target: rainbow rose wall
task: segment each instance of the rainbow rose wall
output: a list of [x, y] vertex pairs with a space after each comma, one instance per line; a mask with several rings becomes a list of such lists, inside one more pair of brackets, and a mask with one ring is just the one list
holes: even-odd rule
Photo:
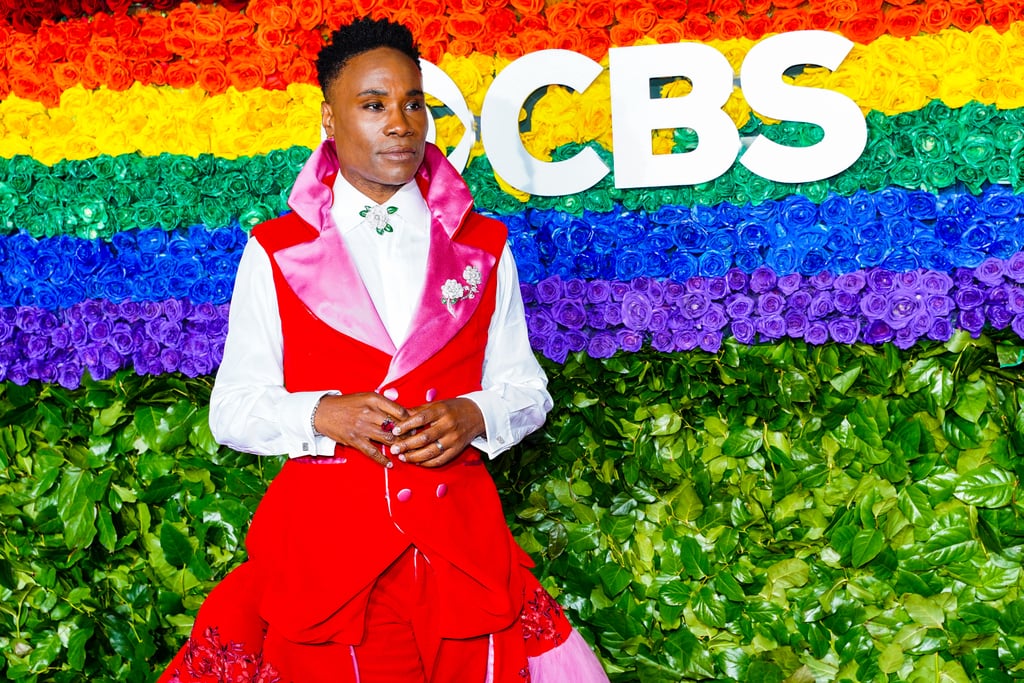
[[[614, 681], [1011, 681], [1024, 676], [1024, 500], [1024, 165], [1024, 10], [1016, 1], [695, 0], [691, 2], [494, 0], [267, 0], [185, 3], [174, 0], [0, 0], [0, 678], [11, 681], [152, 680], [182, 642], [207, 591], [243, 558], [248, 520], [282, 460], [238, 454], [214, 443], [206, 423], [209, 392], [223, 349], [235, 268], [251, 227], [283, 212], [296, 173], [319, 140], [320, 100], [312, 61], [331, 29], [359, 15], [406, 22], [443, 78], [448, 99], [432, 99], [438, 146], [461, 158], [478, 209], [505, 222], [518, 266], [533, 348], [549, 376], [555, 406], [544, 429], [491, 465], [514, 533]], [[776, 75], [780, 102], [794, 92], [831, 93], [859, 123], [857, 130], [770, 116], [754, 82], [741, 82], [747, 54], [768, 41], [797, 41], [810, 30], [850, 43], [832, 69], [810, 59]], [[644, 145], [615, 148], [613, 138], [636, 140], [639, 123], [616, 80], [617, 56], [666, 45], [696, 45], [727, 73], [721, 101], [690, 111], [706, 83], [701, 62], [682, 62], [649, 80], [647, 106], [683, 107], [638, 131]], [[838, 172], [792, 181], [750, 171], [742, 157], [760, 139], [808, 155], [828, 140], [860, 149]], [[713, 149], [723, 168], [694, 182], [622, 182], [647, 159], [681, 167], [716, 145], [698, 117], [716, 120], [728, 145]], [[560, 50], [503, 124], [488, 114], [488, 99], [508, 91], [502, 73], [547, 50]], [[532, 169], [599, 169], [589, 180], [561, 172], [572, 192], [525, 186], [508, 159], [518, 153]], [[569, 61], [594, 71], [581, 88], [558, 84]]]

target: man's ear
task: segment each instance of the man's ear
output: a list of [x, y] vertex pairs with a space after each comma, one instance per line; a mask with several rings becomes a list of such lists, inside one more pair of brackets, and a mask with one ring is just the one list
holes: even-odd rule
[[325, 101], [321, 105], [321, 110], [322, 124], [325, 135], [328, 138], [334, 138], [334, 117], [333, 112], [329, 103]]

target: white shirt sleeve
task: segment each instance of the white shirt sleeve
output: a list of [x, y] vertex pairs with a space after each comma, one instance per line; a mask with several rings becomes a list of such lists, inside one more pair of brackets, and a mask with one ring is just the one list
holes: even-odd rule
[[228, 332], [223, 356], [212, 391], [209, 418], [211, 430], [217, 441], [236, 450], [263, 455], [286, 454], [290, 457], [333, 454], [335, 442], [327, 437], [314, 437], [312, 426], [313, 409], [320, 398], [331, 391], [290, 392], [285, 389], [283, 375], [283, 342], [280, 317], [270, 259], [257, 240], [250, 238], [240, 260], [230, 307]]
[[552, 406], [552, 399], [547, 390], [547, 379], [530, 346], [517, 270], [510, 249], [506, 243], [497, 271], [497, 291], [495, 309], [489, 328], [483, 369], [482, 390], [465, 395], [477, 404], [483, 414], [487, 435], [474, 441], [473, 445], [485, 452], [493, 459], [542, 426]]
[[[338, 391], [290, 392], [285, 389], [283, 375], [283, 336], [271, 264], [268, 256], [256, 239], [249, 239], [240, 261], [232, 297], [223, 359], [212, 390], [209, 421], [215, 440], [236, 450], [263, 455], [333, 455], [336, 442], [325, 436], [313, 437], [312, 412], [320, 397]], [[497, 269], [497, 297], [486, 346], [481, 390], [465, 395], [479, 406], [485, 421], [486, 435], [472, 444], [494, 458], [542, 426], [553, 403], [547, 389], [547, 379], [530, 348], [517, 272], [507, 244]]]

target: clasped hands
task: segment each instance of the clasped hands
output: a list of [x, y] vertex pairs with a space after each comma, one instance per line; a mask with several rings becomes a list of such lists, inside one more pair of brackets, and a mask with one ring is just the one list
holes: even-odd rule
[[485, 424], [479, 408], [470, 398], [456, 398], [427, 403], [410, 410], [373, 391], [343, 395], [326, 395], [321, 400], [314, 416], [314, 429], [339, 443], [356, 449], [385, 467], [391, 467], [391, 458], [427, 467], [439, 467], [454, 459], [477, 437], [485, 433]]

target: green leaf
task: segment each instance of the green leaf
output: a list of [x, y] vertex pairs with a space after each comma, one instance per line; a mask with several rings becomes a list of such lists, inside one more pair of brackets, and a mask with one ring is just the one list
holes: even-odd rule
[[745, 457], [756, 453], [761, 447], [763, 443], [763, 432], [759, 430], [751, 428], [740, 428], [731, 431], [722, 446], [722, 451], [733, 457]]
[[608, 595], [614, 597], [624, 590], [630, 583], [632, 578], [629, 572], [617, 564], [613, 563], [605, 563], [598, 571], [598, 576], [605, 588]]
[[860, 531], [854, 536], [851, 546], [851, 559], [855, 567], [860, 567], [866, 564], [876, 557], [885, 545], [885, 538], [881, 531], [873, 529], [865, 529]]
[[88, 490], [93, 481], [92, 473], [74, 467], [66, 469], [61, 479], [57, 496], [59, 515], [64, 524], [64, 542], [69, 549], [88, 548], [96, 534], [95, 520], [96, 516], [96, 508], [88, 494]]
[[985, 382], [981, 380], [977, 381], [963, 384], [957, 387], [957, 399], [953, 407], [956, 413], [969, 422], [977, 423], [988, 403], [988, 391]]
[[968, 527], [951, 527], [935, 531], [925, 543], [919, 555], [922, 560], [932, 566], [937, 566], [966, 561], [973, 557], [979, 551], [979, 545], [973, 538]]
[[1006, 470], [994, 464], [986, 464], [972, 470], [961, 477], [954, 488], [954, 495], [960, 500], [968, 504], [989, 508], [997, 508], [1006, 506], [1011, 502], [1017, 490], [1017, 481], [1014, 475]]
[[193, 548], [186, 534], [175, 524], [165, 521], [160, 526], [160, 543], [166, 562], [175, 567], [182, 568], [189, 564], [193, 556]]
[[694, 594], [691, 606], [697, 618], [706, 625], [716, 628], [723, 628], [726, 622], [724, 601], [705, 585]]
[[850, 368], [829, 380], [834, 389], [841, 394], [845, 394], [854, 383], [861, 373], [862, 368], [859, 364]]
[[186, 443], [192, 430], [192, 420], [197, 412], [196, 407], [186, 400], [181, 400], [165, 409], [150, 407], [142, 407], [135, 411], [135, 425], [146, 446], [159, 453], [166, 452]]

